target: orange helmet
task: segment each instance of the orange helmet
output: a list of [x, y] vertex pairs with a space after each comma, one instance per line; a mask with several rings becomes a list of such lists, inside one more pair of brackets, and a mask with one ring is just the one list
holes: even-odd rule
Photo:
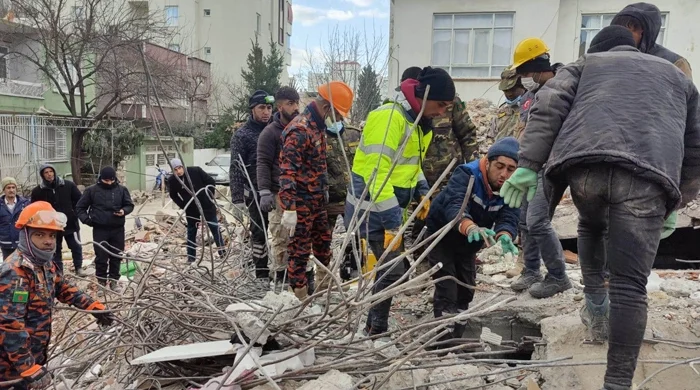
[[352, 89], [345, 83], [341, 81], [331, 81], [331, 82], [318, 86], [318, 94], [326, 100], [332, 103], [333, 106], [344, 118], [347, 117], [353, 103], [354, 95]]
[[30, 227], [38, 229], [45, 229], [59, 231], [63, 231], [68, 219], [65, 214], [55, 211], [53, 207], [47, 202], [43, 201], [39, 201], [30, 204], [21, 212], [15, 225], [16, 229], [22, 229], [26, 227]]

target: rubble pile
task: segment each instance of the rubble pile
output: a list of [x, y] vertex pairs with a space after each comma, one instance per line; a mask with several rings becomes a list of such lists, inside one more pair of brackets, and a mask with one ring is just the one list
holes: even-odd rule
[[472, 121], [477, 128], [477, 140], [479, 147], [479, 155], [486, 155], [487, 151], [494, 141], [489, 135], [491, 123], [496, 116], [496, 113], [498, 109], [490, 100], [482, 98], [477, 99], [473, 99], [466, 102], [466, 108]]

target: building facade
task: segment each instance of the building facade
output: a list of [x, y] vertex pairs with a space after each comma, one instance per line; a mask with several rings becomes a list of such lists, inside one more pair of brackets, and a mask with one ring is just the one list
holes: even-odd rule
[[[570, 63], [586, 51], [596, 33], [609, 24], [615, 13], [634, 1], [628, 0], [532, 0], [524, 1], [502, 0], [391, 0], [389, 88], [397, 85], [404, 69], [411, 66], [436, 66], [448, 70], [456, 82], [457, 91], [463, 99], [486, 98], [494, 102], [502, 101], [502, 94], [497, 87], [501, 71], [512, 63], [513, 50], [520, 40], [530, 37], [539, 37], [548, 44], [553, 62]], [[662, 10], [663, 24], [658, 42], [686, 58], [693, 67], [700, 63], [700, 54], [694, 51], [694, 40], [700, 31], [695, 19], [700, 12], [700, 1], [674, 0], [651, 1]]]

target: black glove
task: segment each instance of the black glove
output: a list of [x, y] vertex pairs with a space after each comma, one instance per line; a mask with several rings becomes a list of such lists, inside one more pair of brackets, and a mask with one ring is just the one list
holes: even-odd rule
[[52, 375], [48, 372], [44, 366], [40, 366], [40, 368], [35, 368], [38, 366], [33, 366], [29, 371], [35, 371], [30, 374], [24, 374], [27, 372], [21, 374], [24, 379], [24, 383], [27, 389], [32, 390], [39, 390], [48, 389], [52, 384]]
[[259, 192], [260, 196], [260, 209], [265, 212], [271, 212], [275, 207], [275, 198], [273, 194], [272, 194], [270, 190], [262, 190]]
[[104, 326], [110, 326], [115, 322], [116, 318], [116, 317], [113, 313], [109, 312], [105, 313], [91, 313], [96, 319], [96, 321], [99, 325]]

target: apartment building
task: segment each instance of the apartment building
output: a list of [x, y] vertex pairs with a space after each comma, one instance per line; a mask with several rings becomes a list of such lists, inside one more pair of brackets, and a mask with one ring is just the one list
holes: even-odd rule
[[[553, 62], [571, 63], [587, 50], [594, 35], [610, 23], [614, 15], [633, 0], [532, 0], [524, 1], [502, 0], [391, 0], [391, 6], [389, 87], [397, 85], [402, 71], [409, 66], [437, 66], [448, 70], [455, 80], [458, 92], [463, 99], [470, 99], [484, 97], [496, 102], [503, 99], [497, 85], [501, 71], [512, 63], [512, 53], [518, 42], [528, 37], [541, 37], [550, 48]], [[695, 49], [695, 38], [700, 32], [695, 16], [700, 14], [700, 1], [672, 0], [653, 1], [663, 12], [663, 24], [658, 42], [688, 59], [691, 66], [700, 67], [700, 54]]]

